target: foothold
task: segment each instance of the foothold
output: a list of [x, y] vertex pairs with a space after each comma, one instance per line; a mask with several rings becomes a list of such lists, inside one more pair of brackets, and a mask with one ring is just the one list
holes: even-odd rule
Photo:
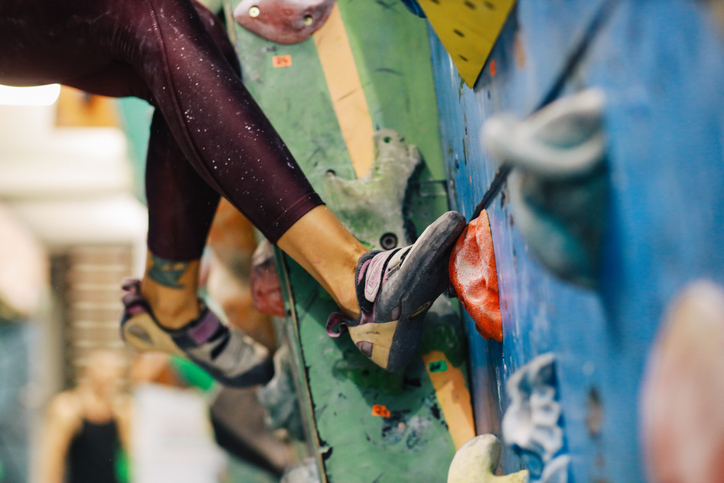
[[495, 436], [490, 434], [485, 434], [474, 438], [467, 442], [457, 451], [449, 469], [447, 483], [528, 483], [530, 473], [526, 470], [503, 476], [497, 476], [496, 471], [501, 453], [501, 444]]
[[434, 362], [430, 362], [429, 365], [429, 369], [430, 373], [432, 373], [443, 372], [447, 370], [447, 365], [446, 361], [438, 361]]
[[252, 257], [252, 271], [250, 279], [252, 299], [257, 310], [265, 314], [282, 317], [285, 316], [284, 304], [281, 289], [279, 277], [276, 270], [274, 258], [274, 250], [271, 244], [267, 240], [263, 240], [256, 249]]
[[546, 474], [547, 465], [563, 447], [563, 431], [560, 426], [561, 409], [557, 396], [554, 354], [548, 353], [537, 357], [514, 373], [510, 378], [506, 385], [510, 400], [510, 404], [503, 418], [502, 425], [504, 439], [524, 461], [532, 476], [536, 478]]
[[724, 474], [724, 413], [720, 410], [724, 396], [724, 287], [709, 281], [697, 281], [684, 289], [673, 302], [668, 311], [665, 322], [653, 348], [647, 366], [640, 410], [645, 458], [649, 479], [653, 483], [719, 482]]
[[256, 391], [257, 398], [266, 411], [265, 423], [272, 430], [283, 428], [286, 429], [290, 436], [300, 441], [305, 439], [301, 408], [294, 383], [291, 365], [291, 359], [287, 345], [282, 345], [274, 355], [274, 376], [271, 381]]
[[499, 342], [503, 341], [502, 318], [500, 309], [497, 272], [492, 237], [486, 210], [480, 216], [469, 223], [455, 245], [450, 259], [449, 268], [450, 280], [459, 299], [474, 321], [478, 332], [487, 340], [492, 338]]
[[330, 209], [351, 232], [360, 240], [367, 243], [376, 249], [385, 248], [382, 244], [391, 245], [395, 236], [396, 244], [400, 241], [411, 242], [407, 239], [402, 209], [406, 189], [410, 178], [421, 159], [417, 147], [406, 143], [401, 135], [391, 129], [384, 129], [376, 132], [374, 136], [376, 155], [369, 174], [361, 178], [353, 180], [344, 179], [333, 173], [327, 172], [324, 182], [324, 198]]
[[568, 483], [568, 468], [570, 464], [570, 456], [566, 455], [561, 455], [547, 463], [540, 478], [536, 483]]
[[375, 416], [385, 417], [384, 418], [390, 417], [391, 413], [384, 405], [373, 405], [372, 410], [372, 415]]
[[280, 483], [321, 483], [321, 482], [317, 465], [315, 458], [309, 457], [297, 462], [291, 466], [285, 471]]
[[248, 30], [268, 40], [283, 44], [294, 44], [306, 40], [326, 22], [334, 5], [334, 0], [242, 0], [233, 13], [234, 20]]
[[602, 118], [604, 95], [600, 90], [590, 89], [554, 102], [522, 122], [507, 114], [496, 115], [483, 125], [483, 145], [503, 163], [515, 167], [508, 180], [508, 188], [513, 204], [515, 219], [531, 250], [541, 263], [559, 277], [581, 286], [591, 288], [597, 285], [600, 268], [600, 253], [605, 220], [608, 179], [605, 161], [605, 140]]

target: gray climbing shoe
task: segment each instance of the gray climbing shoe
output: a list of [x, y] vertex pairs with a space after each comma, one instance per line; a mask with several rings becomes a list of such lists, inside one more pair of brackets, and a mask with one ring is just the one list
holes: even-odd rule
[[399, 371], [408, 364], [417, 352], [421, 339], [424, 316], [437, 297], [449, 287], [448, 267], [451, 250], [466, 225], [465, 217], [456, 212], [447, 212], [426, 229], [413, 246], [387, 251], [371, 251], [362, 256], [358, 262], [355, 280], [360, 316], [353, 321], [336, 312], [328, 318], [327, 331], [330, 336], [339, 337], [342, 328], [346, 327], [358, 349], [379, 366], [389, 371]]
[[174, 330], [161, 327], [154, 315], [148, 302], [140, 292], [140, 280], [127, 280], [122, 287], [127, 292], [123, 299], [125, 309], [121, 322], [121, 336], [127, 344], [141, 351], [158, 351], [185, 356], [208, 372], [213, 377], [223, 385], [235, 387], [245, 387], [268, 383], [274, 373], [273, 362], [268, 353], [267, 349], [246, 335], [223, 324], [213, 312], [202, 304], [200, 316], [182, 328]]

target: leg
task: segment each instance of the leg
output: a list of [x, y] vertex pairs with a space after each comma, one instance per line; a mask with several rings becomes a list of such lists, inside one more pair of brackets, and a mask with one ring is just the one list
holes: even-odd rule
[[332, 297], [346, 316], [353, 319], [359, 316], [359, 311], [354, 280], [357, 263], [361, 256], [368, 251], [356, 238], [350, 234], [333, 214], [323, 205], [312, 210], [293, 225], [278, 241], [278, 246], [294, 259], [322, 285]]
[[177, 329], [199, 316], [197, 297], [199, 261], [220, 197], [195, 171], [186, 160], [172, 136], [163, 117], [157, 112], [153, 116], [146, 168], [146, 192], [149, 214], [148, 256], [145, 273], [141, 288], [161, 325], [168, 328]]
[[[189, 52], [204, 49], [199, 54], [225, 72], [228, 82], [221, 82], [218, 90], [229, 97], [218, 102], [220, 113], [212, 109], [179, 118], [170, 106], [175, 103], [187, 107], [199, 102], [184, 101], [186, 78], [192, 76], [201, 81], [193, 84], [193, 91], [214, 82], [201, 74], [208, 71], [208, 66], [190, 69], [184, 64], [182, 74], [176, 75], [176, 69], [170, 68], [174, 89], [162, 89], [161, 96], [154, 94], [172, 128], [180, 145], [199, 173], [253, 222], [271, 242], [276, 242], [322, 284], [338, 303], [346, 315], [356, 318], [358, 310], [353, 280], [357, 261], [366, 250], [321, 203], [283, 143], [239, 81], [240, 69], [236, 55], [223, 29], [205, 9], [197, 8], [201, 19], [214, 45], [224, 56], [220, 60], [212, 46], [186, 45], [182, 48]], [[167, 316], [158, 315], [162, 324], [175, 328], [189, 320], [190, 307], [180, 307], [183, 296], [166, 288], [157, 286], [146, 277], [142, 288], [156, 310], [163, 300], [170, 305]], [[233, 135], [198, 136], [198, 132], [207, 133], [209, 123], [221, 124], [226, 132], [237, 129]], [[152, 218], [150, 228], [161, 226], [165, 217], [160, 216], [157, 224]], [[175, 45], [164, 49], [172, 54], [182, 51]], [[200, 150], [204, 155], [194, 153], [194, 143], [203, 143]], [[148, 240], [164, 239], [151, 232]], [[216, 159], [225, 160], [222, 167], [213, 163]], [[217, 89], [209, 87], [209, 91], [218, 97]], [[168, 260], [179, 260], [179, 257], [163, 256]], [[167, 179], [168, 173], [162, 173], [159, 179]], [[151, 251], [157, 254], [163, 253], [151, 246]], [[250, 131], [254, 139], [244, 139]], [[272, 193], [279, 193], [275, 199], [269, 199]], [[174, 66], [174, 61], [169, 59], [169, 65]], [[179, 305], [171, 303], [178, 298]], [[166, 94], [176, 94], [176, 99]]]
[[[237, 207], [274, 243], [278, 243], [329, 291], [343, 310], [344, 316], [329, 318], [332, 326], [344, 321], [359, 349], [379, 365], [390, 370], [400, 370], [415, 354], [420, 343], [423, 316], [448, 283], [447, 268], [450, 250], [465, 224], [460, 214], [448, 214], [426, 230], [416, 245], [391, 252], [369, 253], [321, 203], [284, 144], [236, 76], [231, 63], [224, 62], [205, 35], [195, 25], [194, 17], [176, 11], [171, 0], [151, 1], [158, 35], [155, 54], [166, 70], [145, 71], [154, 97], [179, 145], [201, 176]], [[224, 34], [216, 40], [223, 53], [230, 46]]]
[[[419, 345], [420, 317], [446, 285], [445, 254], [461, 223], [460, 217], [446, 217], [413, 247], [390, 254], [359, 254], [365, 251], [326, 209], [277, 133], [241, 83], [234, 51], [222, 28], [204, 8], [197, 12], [190, 0], [72, 0], [47, 4], [38, 0], [8, 0], [0, 5], [0, 48], [7, 47], [0, 58], [0, 79], [8, 72], [21, 73], [10, 79], [15, 83], [61, 82], [96, 93], [110, 95], [136, 95], [152, 102], [160, 110], [181, 152], [207, 184], [224, 196], [256, 225], [273, 244], [278, 242], [331, 292], [343, 309], [347, 324], [361, 350], [385, 368], [398, 367]], [[168, 303], [168, 313], [163, 322], [171, 328], [194, 312], [187, 303], [191, 293], [167, 292], [175, 289], [149, 280], [153, 271], [180, 270], [179, 284], [187, 283], [188, 292], [195, 287], [195, 268], [191, 263], [184, 267], [150, 265], [143, 289], [157, 306]], [[387, 355], [378, 358], [376, 348], [386, 345], [391, 358], [405, 344], [404, 354], [389, 365]], [[138, 310], [140, 287], [130, 298]], [[57, 32], [52, 45], [48, 45], [46, 31]], [[355, 336], [352, 329], [361, 327], [370, 333]], [[384, 323], [387, 340], [379, 338]], [[41, 17], [34, 15], [36, 9], [48, 13]], [[209, 321], [208, 327], [218, 327], [218, 321]], [[348, 320], [359, 312], [357, 321]]]

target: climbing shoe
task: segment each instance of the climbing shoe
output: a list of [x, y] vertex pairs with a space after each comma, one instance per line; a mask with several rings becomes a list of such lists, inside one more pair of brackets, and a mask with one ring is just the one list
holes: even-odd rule
[[166, 329], [161, 326], [154, 315], [148, 302], [140, 292], [140, 280], [127, 280], [122, 287], [127, 292], [123, 298], [125, 308], [121, 323], [121, 336], [127, 345], [141, 351], [158, 351], [185, 356], [205, 370], [223, 385], [235, 387], [245, 387], [266, 383], [272, 378], [274, 371], [273, 362], [266, 348], [256, 342], [246, 335], [223, 324], [215, 314], [202, 303], [199, 317], [180, 329]]
[[420, 345], [424, 316], [433, 303], [449, 286], [448, 265], [452, 248], [466, 225], [465, 217], [456, 212], [447, 212], [426, 229], [413, 245], [389, 251], [371, 251], [363, 255], [358, 261], [355, 278], [356, 292], [361, 315], [355, 320], [346, 319], [342, 314], [334, 313], [328, 319], [327, 334], [337, 338], [346, 327], [357, 348], [379, 366], [389, 371], [397, 371], [403, 369], [415, 355]]

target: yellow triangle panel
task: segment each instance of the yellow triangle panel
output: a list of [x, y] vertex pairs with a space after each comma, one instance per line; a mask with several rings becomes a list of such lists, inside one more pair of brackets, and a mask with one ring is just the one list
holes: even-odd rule
[[464, 81], [469, 87], [473, 87], [491, 51], [516, 0], [418, 0], [438, 36], [450, 55]]

